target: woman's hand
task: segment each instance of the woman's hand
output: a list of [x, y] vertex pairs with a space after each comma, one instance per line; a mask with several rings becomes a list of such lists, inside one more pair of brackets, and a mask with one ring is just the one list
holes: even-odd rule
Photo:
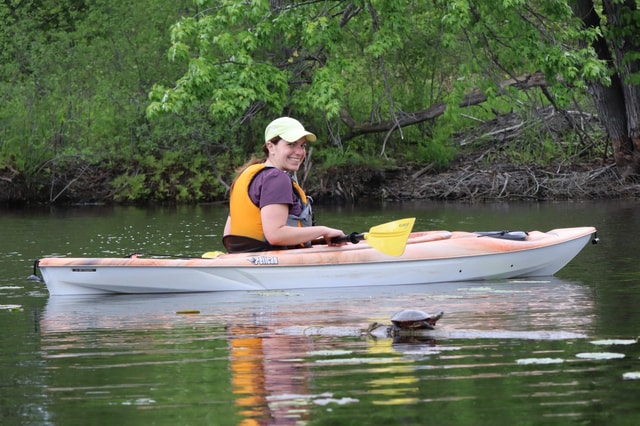
[[327, 244], [333, 246], [342, 246], [348, 243], [343, 241], [337, 242], [333, 242], [333, 238], [339, 238], [345, 236], [344, 232], [341, 230], [322, 226], [317, 228], [323, 228], [322, 236]]

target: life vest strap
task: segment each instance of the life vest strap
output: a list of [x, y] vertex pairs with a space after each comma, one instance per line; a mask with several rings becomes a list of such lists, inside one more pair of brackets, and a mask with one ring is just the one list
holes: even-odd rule
[[225, 248], [229, 253], [249, 252], [264, 251], [271, 249], [270, 243], [245, 236], [228, 234], [228, 235], [224, 236], [222, 241]]

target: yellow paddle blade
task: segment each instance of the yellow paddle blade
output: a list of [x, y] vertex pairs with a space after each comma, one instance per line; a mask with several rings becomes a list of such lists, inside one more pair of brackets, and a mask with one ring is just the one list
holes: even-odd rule
[[401, 256], [404, 252], [408, 238], [412, 230], [416, 218], [406, 218], [386, 223], [372, 227], [369, 232], [364, 234], [364, 238], [370, 246], [383, 253], [392, 256]]
[[225, 253], [221, 251], [210, 251], [212, 252], [207, 252], [202, 255], [201, 257], [204, 258], [209, 258], [207, 259], [215, 258]]

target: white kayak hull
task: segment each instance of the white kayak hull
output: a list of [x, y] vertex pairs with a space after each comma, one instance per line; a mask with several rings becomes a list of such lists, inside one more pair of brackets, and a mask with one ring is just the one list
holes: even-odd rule
[[596, 233], [593, 227], [554, 229], [546, 233], [535, 231], [529, 232], [525, 241], [513, 241], [463, 232], [433, 231], [412, 233], [403, 254], [398, 257], [385, 255], [370, 247], [365, 242], [339, 247], [315, 246], [311, 248], [253, 253], [223, 254], [213, 259], [95, 258], [43, 258], [37, 262], [50, 295], [80, 295], [118, 293], [174, 293], [255, 290], [277, 290], [311, 288], [334, 288], [362, 286], [400, 285], [542, 276], [552, 276], [574, 258]]

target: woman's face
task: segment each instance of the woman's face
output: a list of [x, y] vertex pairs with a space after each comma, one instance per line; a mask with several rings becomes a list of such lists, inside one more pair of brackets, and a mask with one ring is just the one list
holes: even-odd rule
[[267, 147], [269, 151], [269, 162], [275, 167], [284, 171], [297, 171], [302, 164], [306, 154], [306, 147], [307, 141], [305, 137], [303, 137], [294, 142], [288, 142], [282, 139], [280, 139], [277, 143], [267, 142]]

